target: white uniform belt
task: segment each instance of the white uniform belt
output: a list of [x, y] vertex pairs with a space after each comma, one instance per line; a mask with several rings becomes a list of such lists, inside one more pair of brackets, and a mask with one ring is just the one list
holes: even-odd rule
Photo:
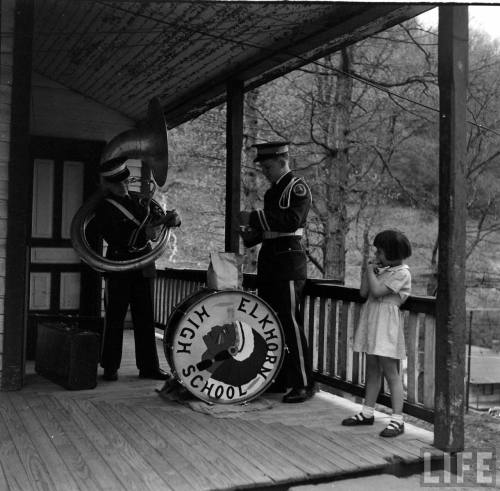
[[301, 237], [303, 234], [303, 228], [299, 228], [294, 232], [283, 232], [267, 231], [263, 231], [263, 239], [272, 239], [282, 237], [293, 236], [297, 236]]

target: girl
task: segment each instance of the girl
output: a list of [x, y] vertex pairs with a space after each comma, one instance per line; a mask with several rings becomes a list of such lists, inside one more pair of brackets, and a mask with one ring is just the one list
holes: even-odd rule
[[411, 276], [408, 266], [402, 261], [412, 255], [411, 246], [406, 236], [397, 230], [385, 230], [376, 235], [373, 245], [376, 249], [374, 260], [369, 260], [365, 265], [365, 271], [361, 280], [360, 295], [368, 300], [362, 306], [359, 323], [354, 340], [354, 351], [366, 353], [366, 385], [365, 400], [361, 412], [342, 421], [344, 426], [372, 425], [374, 421], [374, 407], [381, 385], [383, 375], [387, 381], [390, 389], [393, 413], [390, 422], [380, 435], [384, 437], [394, 437], [404, 433], [403, 410], [403, 387], [398, 362], [406, 357], [403, 327], [403, 315], [399, 307], [410, 296], [411, 284]]

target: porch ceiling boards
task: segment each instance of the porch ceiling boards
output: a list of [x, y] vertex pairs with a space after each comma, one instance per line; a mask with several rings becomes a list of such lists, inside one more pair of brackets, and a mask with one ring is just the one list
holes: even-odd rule
[[227, 80], [242, 80], [246, 91], [335, 50], [429, 10], [433, 5], [385, 3], [299, 2], [260, 2], [168, 1], [134, 2], [115, 0], [36, 0], [33, 46], [33, 65], [35, 71], [97, 102], [114, 109], [137, 121], [144, 117], [148, 101], [155, 96], [159, 97], [164, 108], [169, 127], [174, 127], [225, 101]]

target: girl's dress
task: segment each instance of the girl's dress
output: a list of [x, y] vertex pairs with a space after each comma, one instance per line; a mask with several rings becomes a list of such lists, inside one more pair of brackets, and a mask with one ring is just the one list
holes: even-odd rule
[[354, 339], [354, 351], [375, 355], [399, 359], [406, 358], [405, 344], [403, 327], [404, 323], [403, 314], [399, 308], [410, 295], [411, 287], [411, 276], [408, 266], [403, 264], [398, 266], [383, 268], [377, 273], [377, 278], [391, 290], [390, 294], [376, 298], [370, 294], [361, 309], [359, 322]]

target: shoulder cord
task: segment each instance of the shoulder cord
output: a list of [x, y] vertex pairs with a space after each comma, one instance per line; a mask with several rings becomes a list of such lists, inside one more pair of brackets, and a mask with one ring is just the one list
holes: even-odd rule
[[129, 220], [133, 221], [136, 225], [140, 225], [140, 223], [134, 215], [122, 205], [116, 201], [110, 198], [106, 198], [106, 202], [107, 201], [112, 204], [126, 216]]
[[290, 206], [291, 196], [291, 192], [295, 184], [300, 181], [309, 191], [310, 199], [312, 203], [312, 198], [310, 190], [307, 184], [299, 177], [293, 177], [283, 191], [279, 201], [279, 205], [280, 209], [288, 209]]
[[293, 177], [284, 189], [280, 197], [279, 202], [279, 208], [282, 209], [287, 209], [290, 207], [291, 195], [291, 191], [294, 185], [299, 179], [300, 178], [294, 177]]

